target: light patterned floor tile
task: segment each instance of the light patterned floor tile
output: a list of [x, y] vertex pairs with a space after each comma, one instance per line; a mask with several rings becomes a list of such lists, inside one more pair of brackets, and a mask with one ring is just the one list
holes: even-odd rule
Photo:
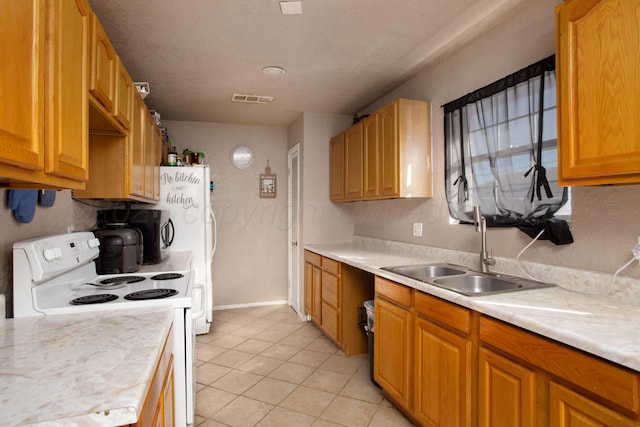
[[237, 370], [233, 370], [213, 383], [209, 386], [220, 389], [236, 394], [241, 394], [243, 393], [257, 383], [263, 378], [262, 376]]
[[260, 401], [274, 405], [277, 405], [289, 395], [297, 386], [291, 383], [271, 378], [264, 378], [243, 393], [243, 395]]
[[281, 407], [276, 407], [256, 425], [259, 427], [306, 427], [311, 426], [315, 419], [314, 417]]
[[337, 396], [319, 418], [353, 427], [366, 427], [372, 419], [380, 405], [378, 405], [342, 396]]
[[268, 375], [269, 377], [285, 381], [296, 384], [300, 384], [306, 380], [314, 371], [315, 368], [291, 362], [285, 362], [283, 364]]
[[238, 426], [279, 427], [360, 427], [413, 426], [382, 394], [380, 389], [371, 383], [367, 354], [347, 357], [313, 323], [302, 321], [288, 305], [241, 308], [214, 312], [214, 326], [208, 334], [198, 336], [196, 340], [196, 427]]
[[273, 409], [273, 405], [262, 402], [242, 396], [239, 396], [234, 400], [223, 408], [214, 414], [211, 418], [215, 420], [233, 427], [253, 427], [269, 413]]
[[335, 394], [302, 386], [300, 386], [293, 391], [288, 397], [281, 402], [279, 406], [316, 417], [320, 416], [336, 397]]

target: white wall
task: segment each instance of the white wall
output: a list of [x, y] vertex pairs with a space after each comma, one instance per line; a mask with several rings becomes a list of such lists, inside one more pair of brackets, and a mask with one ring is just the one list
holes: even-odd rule
[[[205, 152], [207, 161], [211, 167], [211, 175], [216, 187], [212, 194], [212, 204], [218, 227], [218, 244], [213, 263], [213, 307], [287, 300], [287, 129], [281, 126], [234, 125], [196, 122], [162, 121], [180, 152], [185, 148]], [[272, 174], [277, 174], [277, 197], [273, 199], [259, 199], [259, 175], [265, 171], [268, 159]], [[251, 148], [254, 154], [253, 164], [245, 170], [236, 169], [230, 162], [230, 152], [236, 145], [245, 145]]]
[[[525, 2], [507, 19], [462, 48], [430, 66], [406, 83], [367, 108], [363, 113], [374, 111], [398, 97], [432, 100], [432, 129], [434, 176], [434, 197], [428, 201], [402, 200], [358, 203], [355, 210], [355, 232], [359, 235], [420, 244], [470, 252], [479, 251], [479, 237], [470, 225], [450, 225], [448, 209], [444, 193], [444, 169], [443, 112], [440, 106], [548, 56], [555, 52], [554, 23], [554, 9], [559, 0], [538, 0]], [[631, 251], [640, 233], [640, 224], [636, 213], [640, 211], [640, 188], [636, 186], [576, 188], [572, 189], [572, 231], [575, 243], [563, 246], [556, 246], [548, 242], [536, 242], [526, 253], [522, 259], [553, 265], [613, 273], [631, 258]], [[487, 242], [497, 257], [514, 258], [531, 239], [516, 229], [489, 229]], [[423, 238], [412, 238], [412, 222], [424, 222]], [[637, 265], [626, 270], [621, 274], [640, 278], [640, 269]]]
[[302, 151], [302, 230], [304, 243], [339, 243], [351, 241], [354, 233], [354, 222], [352, 214], [352, 207], [348, 204], [334, 204], [329, 201], [329, 139], [350, 126], [351, 116], [309, 113], [305, 112], [303, 116], [304, 139]]

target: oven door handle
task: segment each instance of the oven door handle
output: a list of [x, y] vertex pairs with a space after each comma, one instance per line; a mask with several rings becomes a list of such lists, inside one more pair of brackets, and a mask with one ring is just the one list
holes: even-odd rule
[[196, 283], [193, 287], [192, 302], [198, 301], [199, 302], [198, 306], [192, 306], [192, 319], [195, 319], [204, 315], [205, 311], [205, 288], [203, 284]]

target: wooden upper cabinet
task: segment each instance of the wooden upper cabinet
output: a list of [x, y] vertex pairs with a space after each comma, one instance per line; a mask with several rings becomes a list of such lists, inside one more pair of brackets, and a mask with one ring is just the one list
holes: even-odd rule
[[[331, 147], [341, 134], [344, 138], [344, 158], [339, 158], [332, 152], [330, 158], [332, 201], [349, 201], [416, 197], [425, 198], [432, 197], [432, 169], [430, 115], [431, 103], [424, 101], [398, 99], [332, 139]], [[344, 199], [333, 195], [333, 186], [341, 168], [344, 179], [345, 193]]]
[[119, 57], [117, 57], [116, 83], [115, 88], [115, 104], [114, 117], [122, 124], [125, 129], [130, 129], [130, 124], [132, 115], [133, 103], [134, 87], [133, 82]]
[[103, 27], [95, 14], [92, 14], [91, 66], [90, 92], [104, 107], [108, 112], [114, 112], [114, 107], [116, 90], [117, 56], [115, 51]]
[[48, 3], [47, 41], [52, 44], [48, 50], [48, 63], [49, 77], [46, 81], [45, 120], [47, 124], [46, 129], [45, 169], [46, 173], [85, 182], [88, 178], [88, 108], [87, 75], [89, 47], [90, 21], [91, 10], [86, 0], [70, 2], [52, 1]]
[[568, 0], [558, 5], [556, 12], [557, 89], [558, 119], [559, 185], [590, 185], [640, 183], [640, 121], [637, 116], [640, 109], [640, 56], [636, 54], [640, 37], [640, 3], [636, 1], [606, 0]]
[[344, 132], [332, 138], [330, 142], [330, 201], [341, 201], [345, 198], [344, 175]]
[[127, 142], [131, 160], [129, 164], [130, 172], [130, 182], [129, 191], [132, 196], [145, 197], [145, 176], [146, 172], [145, 161], [145, 143], [149, 132], [146, 130], [148, 119], [145, 105], [140, 96], [135, 96], [133, 110], [132, 114], [134, 122], [130, 132], [127, 138]]
[[383, 108], [379, 113], [379, 127], [380, 161], [379, 169], [380, 179], [380, 191], [382, 195], [389, 196], [394, 196], [399, 194], [399, 151], [398, 128], [398, 107], [397, 103], [393, 103]]
[[365, 198], [377, 198], [380, 194], [380, 179], [379, 174], [380, 160], [380, 151], [378, 133], [378, 113], [373, 114], [363, 120], [363, 147], [364, 151], [363, 156], [363, 193]]
[[33, 170], [42, 170], [44, 166], [44, 146], [43, 129], [44, 103], [40, 102], [44, 96], [44, 81], [45, 5], [44, 0], [30, 2], [24, 1], [5, 2], [0, 10], [0, 24], [3, 28], [3, 35], [0, 39], [0, 51], [7, 53], [0, 67], [0, 81], [10, 83], [0, 85], [0, 123], [0, 162], [6, 165], [12, 165]]
[[430, 111], [431, 106], [430, 102], [402, 99], [398, 99], [380, 111], [379, 126], [380, 150], [381, 156], [380, 160], [381, 194], [386, 198], [432, 197], [432, 165]]
[[0, 66], [0, 81], [11, 83], [0, 85], [0, 99], [12, 101], [0, 104], [0, 181], [11, 187], [56, 188], [82, 189], [87, 178], [86, 91], [86, 83], [89, 25], [89, 6], [85, 0], [73, 2], [59, 2], [51, 0], [6, 2], [0, 10], [0, 26], [4, 29], [0, 42], [0, 51], [11, 53]]
[[363, 194], [363, 129], [361, 121], [344, 132], [344, 166], [345, 200], [358, 200], [362, 198]]

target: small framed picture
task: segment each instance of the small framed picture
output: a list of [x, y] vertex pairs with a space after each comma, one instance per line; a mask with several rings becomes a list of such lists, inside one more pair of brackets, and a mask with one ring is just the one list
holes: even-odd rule
[[276, 174], [260, 174], [260, 198], [275, 198], [277, 193], [276, 182]]

